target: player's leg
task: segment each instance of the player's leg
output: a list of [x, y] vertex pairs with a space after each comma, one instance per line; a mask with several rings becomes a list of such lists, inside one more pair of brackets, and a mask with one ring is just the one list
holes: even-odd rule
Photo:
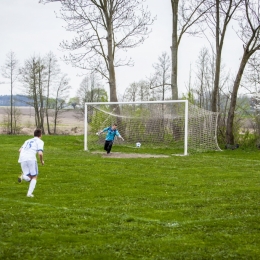
[[28, 161], [28, 162], [30, 169], [30, 174], [29, 176], [31, 179], [29, 187], [27, 194], [27, 197], [33, 197], [33, 192], [35, 188], [37, 181], [38, 169], [38, 165], [36, 161]]
[[28, 182], [32, 179], [28, 176], [30, 173], [30, 167], [27, 161], [23, 162], [21, 162], [21, 165], [22, 173], [18, 178], [18, 182], [22, 182], [20, 181], [24, 180]]
[[113, 142], [114, 141], [109, 141], [107, 148], [107, 154], [109, 154], [112, 148]]
[[32, 177], [29, 187], [27, 194], [27, 197], [34, 197], [33, 192], [35, 188], [37, 181], [37, 176], [33, 176], [35, 177]]
[[109, 141], [105, 141], [104, 147], [104, 151], [105, 149], [107, 151], [109, 143]]

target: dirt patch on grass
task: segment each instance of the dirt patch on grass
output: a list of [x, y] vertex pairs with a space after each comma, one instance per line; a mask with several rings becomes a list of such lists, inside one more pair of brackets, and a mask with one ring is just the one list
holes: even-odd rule
[[148, 154], [130, 153], [112, 152], [114, 153], [107, 154], [103, 152], [93, 152], [91, 153], [97, 154], [101, 154], [103, 158], [167, 158], [171, 156], [166, 155], [162, 155]]

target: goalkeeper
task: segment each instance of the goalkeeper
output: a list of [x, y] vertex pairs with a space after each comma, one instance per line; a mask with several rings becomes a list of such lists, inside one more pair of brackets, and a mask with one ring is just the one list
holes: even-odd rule
[[115, 136], [117, 136], [123, 140], [124, 141], [123, 137], [122, 137], [117, 129], [117, 124], [113, 124], [111, 127], [107, 127], [105, 128], [101, 131], [96, 134], [99, 135], [104, 132], [107, 132], [106, 138], [105, 139], [104, 150], [106, 150], [108, 155], [109, 153], [110, 155], [110, 151], [111, 151]]

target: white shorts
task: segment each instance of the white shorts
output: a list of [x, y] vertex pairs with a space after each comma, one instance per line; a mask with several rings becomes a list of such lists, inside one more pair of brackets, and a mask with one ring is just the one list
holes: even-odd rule
[[38, 174], [38, 166], [37, 161], [34, 161], [30, 160], [32, 161], [27, 161], [21, 162], [21, 168], [24, 175], [31, 176], [37, 176]]

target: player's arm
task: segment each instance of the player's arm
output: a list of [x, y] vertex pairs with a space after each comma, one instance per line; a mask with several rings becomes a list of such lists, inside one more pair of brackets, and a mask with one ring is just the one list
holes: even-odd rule
[[123, 142], [124, 140], [124, 139], [117, 130], [116, 134], [118, 137], [122, 139]]
[[43, 156], [43, 152], [42, 151], [38, 151], [39, 158], [42, 165], [44, 165]]
[[96, 135], [98, 135], [102, 134], [102, 133], [107, 131], [108, 129], [109, 128], [104, 128], [104, 129], [96, 133]]

